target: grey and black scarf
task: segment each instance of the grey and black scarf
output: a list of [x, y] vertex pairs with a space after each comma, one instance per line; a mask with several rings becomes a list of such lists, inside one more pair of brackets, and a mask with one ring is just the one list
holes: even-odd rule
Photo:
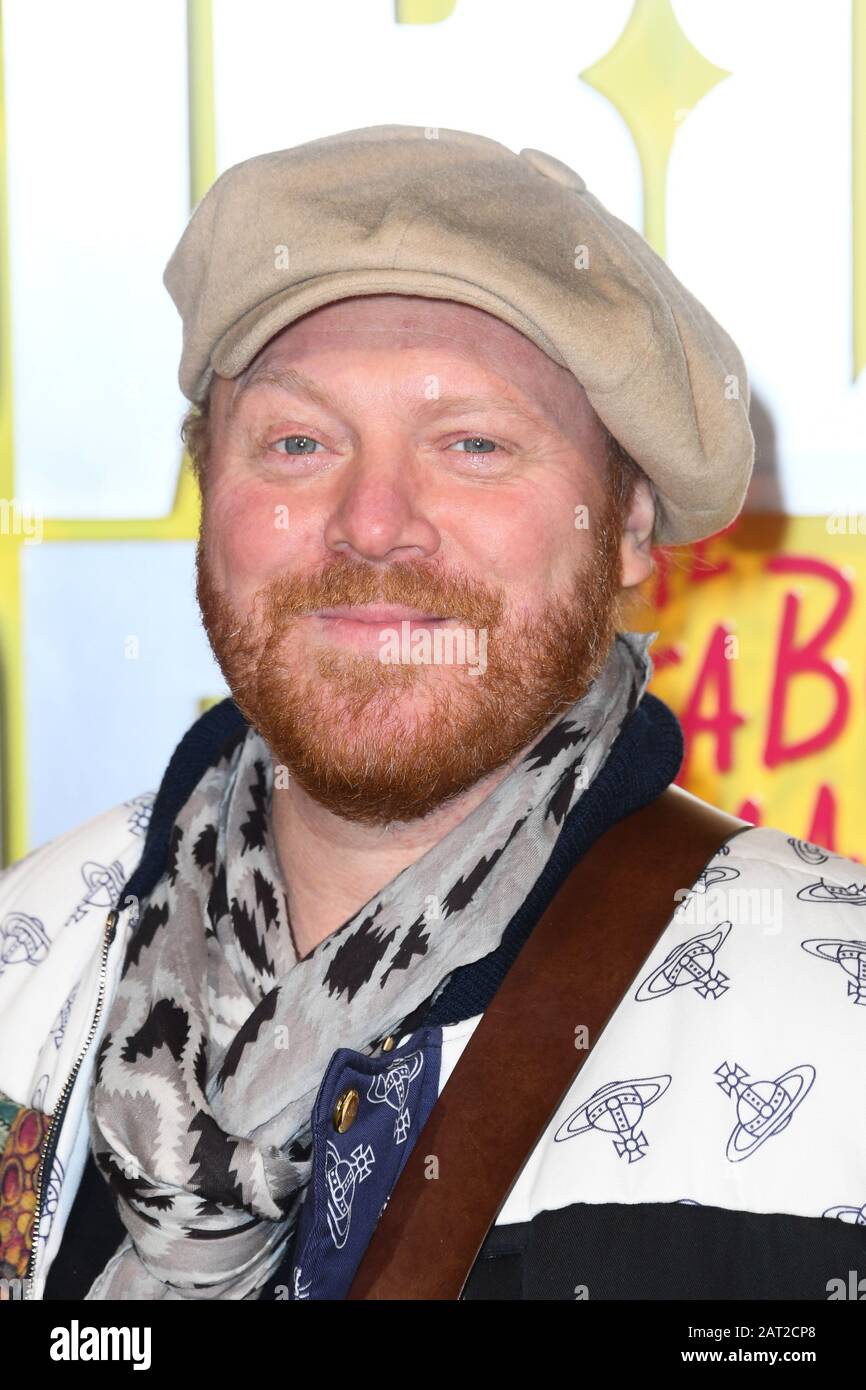
[[612, 743], [646, 688], [652, 669], [648, 649], [655, 635], [619, 634], [598, 679], [473, 812], [306, 956], [299, 959], [293, 946], [285, 887], [269, 825], [274, 762], [258, 731], [248, 727], [201, 779], [173, 824], [167, 868], [141, 908], [99, 1050], [90, 1098], [91, 1138], [96, 1161], [111, 1187], [128, 1235], [89, 1291], [88, 1299], [254, 1299], [283, 1259], [309, 1176], [312, 1109], [319, 1084], [336, 1047], [371, 1053], [423, 1004], [437, 996], [454, 970], [490, 954], [547, 862], [565, 818], [605, 762]]

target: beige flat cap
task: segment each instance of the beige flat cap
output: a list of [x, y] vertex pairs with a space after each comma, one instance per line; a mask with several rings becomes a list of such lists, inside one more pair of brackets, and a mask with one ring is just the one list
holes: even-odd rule
[[744, 362], [734, 342], [637, 232], [605, 209], [577, 173], [552, 156], [530, 148], [516, 154], [493, 139], [458, 130], [385, 124], [352, 130], [244, 161], [226, 170], [198, 204], [165, 270], [164, 281], [184, 321], [179, 383], [189, 401], [203, 402], [214, 371], [230, 379], [240, 373], [272, 336], [305, 313], [332, 301], [356, 295], [393, 292], [459, 301], [487, 311], [520, 331], [580, 381], [597, 415], [654, 482], [661, 511], [658, 540], [671, 545], [709, 536], [732, 521], [742, 506], [753, 465], [754, 441], [748, 418], [750, 391]]

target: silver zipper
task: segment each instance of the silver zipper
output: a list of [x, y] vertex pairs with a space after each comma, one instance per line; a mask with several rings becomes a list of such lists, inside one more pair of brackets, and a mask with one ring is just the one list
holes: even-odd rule
[[44, 1180], [47, 1163], [53, 1161], [52, 1143], [62, 1119], [75, 1080], [95, 1034], [103, 1006], [107, 973], [107, 959], [109, 950], [115, 936], [119, 912], [113, 908], [107, 916], [104, 930], [97, 1002], [87, 1038], [66, 1081], [50, 1121], [43, 1144], [36, 1180], [36, 1207], [34, 1218], [31, 1249], [24, 1281], [24, 1298], [33, 1298], [33, 1275], [37, 1258], [38, 1239], [43, 1207], [42, 1197]]

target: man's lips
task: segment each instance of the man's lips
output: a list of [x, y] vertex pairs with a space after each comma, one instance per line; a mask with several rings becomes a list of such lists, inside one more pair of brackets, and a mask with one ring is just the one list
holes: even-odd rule
[[379, 626], [408, 621], [440, 622], [447, 620], [440, 616], [418, 609], [389, 605], [364, 605], [352, 606], [346, 605], [312, 611], [312, 616], [328, 619], [339, 619]]
[[425, 612], [420, 609], [390, 604], [368, 604], [364, 605], [343, 605], [315, 610], [307, 616], [321, 624], [320, 634], [325, 640], [363, 652], [371, 653], [381, 646], [387, 630], [403, 633], [408, 630], [412, 634], [421, 631], [430, 631], [446, 624], [448, 620]]

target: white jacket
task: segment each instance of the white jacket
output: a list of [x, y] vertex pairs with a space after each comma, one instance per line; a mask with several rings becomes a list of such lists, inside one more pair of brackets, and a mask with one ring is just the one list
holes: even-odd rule
[[[739, 834], [714, 857], [684, 899], [526, 1164], [495, 1224], [523, 1234], [558, 1211], [565, 1218], [596, 1204], [688, 1204], [744, 1213], [833, 1219], [848, 1226], [866, 1224], [866, 878], [863, 866], [771, 829], [754, 828]], [[116, 901], [141, 856], [153, 793], [117, 806], [38, 849], [0, 874], [0, 1093], [17, 1106], [46, 1116], [40, 1147], [43, 1166], [51, 1162], [33, 1223], [33, 1246], [23, 1296], [41, 1298], [88, 1153], [86, 1101], [92, 1068], [136, 913], [135, 904]], [[480, 1016], [443, 1028], [440, 1092]], [[21, 1275], [20, 1248], [4, 1273]], [[580, 1281], [580, 1270], [565, 1270], [561, 1279]], [[546, 1287], [542, 1260], [537, 1287]]]

